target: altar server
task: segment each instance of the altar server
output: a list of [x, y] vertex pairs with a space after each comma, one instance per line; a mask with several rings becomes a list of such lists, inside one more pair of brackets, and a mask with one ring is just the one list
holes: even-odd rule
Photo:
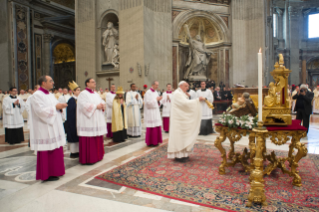
[[30, 144], [31, 150], [37, 151], [37, 157], [36, 180], [53, 181], [60, 179], [58, 177], [65, 174], [63, 147], [66, 143], [65, 134], [63, 127], [61, 110], [67, 107], [67, 104], [63, 103], [59, 103], [55, 97], [49, 93], [49, 90], [53, 88], [54, 82], [50, 76], [42, 76], [38, 79], [41, 86], [32, 96], [30, 104], [29, 122], [30, 128]]
[[[63, 88], [63, 94], [59, 97], [58, 101], [61, 103], [67, 103], [71, 96], [69, 95], [68, 90], [67, 88]], [[63, 118], [64, 123], [67, 119], [66, 114], [66, 109], [67, 108], [63, 109], [62, 118], [63, 116]], [[67, 129], [66, 127], [65, 129]]]
[[170, 132], [169, 131], [170, 117], [171, 104], [172, 92], [172, 88], [171, 84], [166, 84], [168, 85], [166, 87], [167, 91], [163, 93], [162, 98], [160, 102], [163, 106], [162, 114], [163, 120], [163, 128], [166, 133]]
[[128, 124], [127, 133], [129, 137], [140, 137], [142, 133], [141, 113], [140, 110], [142, 108], [143, 104], [143, 100], [141, 96], [136, 90], [136, 86], [133, 82], [133, 84], [131, 84], [131, 91], [127, 92], [126, 98], [127, 112], [127, 122]]
[[77, 110], [77, 99], [81, 91], [79, 86], [73, 81], [73, 83], [69, 82], [69, 88], [73, 91], [73, 95], [72, 96], [68, 101], [67, 103], [68, 105], [66, 113], [67, 115], [67, 123], [66, 121], [68, 131], [67, 136], [67, 140], [70, 146], [70, 158], [78, 158], [79, 156], [79, 138], [77, 134], [76, 112]]
[[104, 144], [103, 137], [107, 132], [106, 125], [104, 117], [105, 103], [100, 97], [94, 90], [96, 87], [96, 81], [92, 78], [90, 78], [85, 81], [86, 89], [80, 93], [78, 97], [77, 104], [77, 131], [79, 138], [79, 148], [80, 160], [79, 160], [81, 164], [90, 164], [90, 165], [102, 160], [104, 156]]
[[[25, 92], [26, 91], [22, 89], [21, 88], [20, 93], [18, 97], [20, 97], [23, 101], [25, 104], [27, 100], [30, 95], [29, 94]], [[24, 110], [22, 114], [24, 121], [27, 121], [28, 117], [28, 115], [27, 110]]]
[[107, 93], [106, 98], [106, 113], [107, 119], [106, 117], [107, 129], [107, 137], [109, 138], [113, 138], [112, 129], [112, 113], [113, 101], [115, 97], [116, 96], [115, 91], [116, 88], [114, 84], [112, 84], [109, 93]]
[[197, 94], [193, 89], [189, 89], [188, 94], [190, 95], [188, 95], [190, 99], [196, 99], [197, 98]]
[[174, 92], [171, 104], [170, 131], [168, 146], [168, 158], [174, 159], [180, 162], [184, 162], [189, 159], [189, 155], [191, 152], [196, 141], [197, 136], [200, 130], [202, 110], [201, 102], [205, 102], [205, 97], [200, 97], [195, 99], [189, 100], [189, 96], [187, 95], [187, 91], [189, 86], [187, 82], [183, 81], [179, 83], [179, 88]]
[[14, 86], [10, 90], [10, 96], [4, 98], [3, 103], [3, 126], [5, 130], [5, 142], [6, 142], [12, 145], [15, 144], [20, 143], [24, 141], [24, 137], [23, 130], [24, 122], [22, 114], [25, 109], [25, 104], [23, 100], [19, 97], [17, 97], [17, 90]]
[[120, 142], [124, 142], [127, 138], [127, 122], [126, 107], [124, 99], [124, 91], [122, 87], [119, 87], [116, 93], [116, 96], [113, 101], [112, 116], [112, 128], [113, 138], [113, 142], [119, 143]]
[[[292, 113], [295, 114], [296, 113], [295, 110], [296, 100], [292, 99]], [[296, 86], [296, 89], [292, 92], [291, 96], [293, 97], [294, 96], [298, 93], [300, 89], [299, 90], [299, 86]]]
[[157, 91], [159, 85], [158, 81], [154, 81], [151, 88], [145, 93], [144, 100], [145, 107], [144, 110], [144, 122], [146, 129], [146, 134], [145, 139], [147, 146], [153, 147], [159, 145], [159, 143], [162, 143], [162, 135], [161, 128], [162, 122], [160, 114], [159, 105], [159, 101], [161, 101], [162, 97], [159, 97]]
[[[202, 101], [201, 103], [202, 107], [202, 119], [201, 124], [200, 131], [199, 135], [208, 135], [212, 133], [213, 133], [213, 128], [212, 124], [213, 112], [211, 108], [210, 109], [206, 103], [207, 102]], [[206, 89], [206, 83], [207, 82], [203, 81], [201, 83], [201, 89], [197, 91], [197, 97], [203, 97], [209, 101], [209, 102], [213, 103], [214, 99], [212, 92], [211, 93], [210, 89]]]

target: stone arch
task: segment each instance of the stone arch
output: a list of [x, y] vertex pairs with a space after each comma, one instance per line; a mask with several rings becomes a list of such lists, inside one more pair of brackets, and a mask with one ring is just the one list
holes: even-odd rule
[[229, 30], [226, 24], [222, 18], [218, 15], [203, 11], [193, 10], [189, 10], [187, 11], [182, 12], [174, 19], [173, 26], [173, 38], [174, 40], [178, 40], [180, 31], [184, 24], [189, 20], [193, 18], [200, 17], [205, 18], [212, 22], [218, 30], [219, 36], [220, 37], [222, 38], [222, 42], [225, 42], [230, 43]]
[[[109, 17], [111, 17], [111, 20], [114, 16], [115, 15], [117, 19], [118, 22], [119, 20], [119, 15], [117, 11], [112, 9], [108, 9], [110, 10], [107, 10], [101, 15], [98, 25], [99, 28], [102, 28], [102, 24], [103, 25], [105, 20], [107, 21], [106, 19]], [[117, 21], [117, 25], [118, 27], [118, 23]]]

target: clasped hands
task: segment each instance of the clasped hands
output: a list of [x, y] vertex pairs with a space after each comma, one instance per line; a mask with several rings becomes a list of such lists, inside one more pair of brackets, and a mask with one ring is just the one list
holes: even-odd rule
[[201, 97], [199, 97], [199, 101], [205, 101], [206, 99], [207, 98]]

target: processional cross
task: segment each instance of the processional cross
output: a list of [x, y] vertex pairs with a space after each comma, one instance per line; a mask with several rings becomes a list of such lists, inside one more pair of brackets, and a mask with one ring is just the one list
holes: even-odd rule
[[113, 78], [107, 78], [109, 79], [105, 79], [109, 82], [109, 90], [111, 86], [111, 81], [113, 81]]

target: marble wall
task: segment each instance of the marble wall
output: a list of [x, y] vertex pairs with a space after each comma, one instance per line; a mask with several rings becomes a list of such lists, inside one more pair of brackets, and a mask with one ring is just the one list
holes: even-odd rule
[[5, 90], [9, 90], [9, 87], [12, 86], [12, 67], [10, 49], [10, 43], [11, 37], [9, 31], [9, 17], [10, 11], [8, 7], [7, 0], [0, 0], [0, 27], [1, 31], [0, 36], [0, 71], [1, 76], [0, 79], [0, 89]]
[[[232, 41], [231, 60], [230, 66], [232, 66], [232, 74], [231, 81], [235, 84], [237, 83], [249, 86], [257, 86], [257, 78], [258, 80], [257, 67], [258, 63], [257, 58], [257, 54], [260, 48], [262, 48], [264, 54], [265, 52], [265, 18], [264, 1], [260, 0], [240, 0], [236, 1], [232, 1], [232, 15], [231, 19], [232, 23]], [[264, 70], [264, 76], [266, 76], [265, 69]]]

